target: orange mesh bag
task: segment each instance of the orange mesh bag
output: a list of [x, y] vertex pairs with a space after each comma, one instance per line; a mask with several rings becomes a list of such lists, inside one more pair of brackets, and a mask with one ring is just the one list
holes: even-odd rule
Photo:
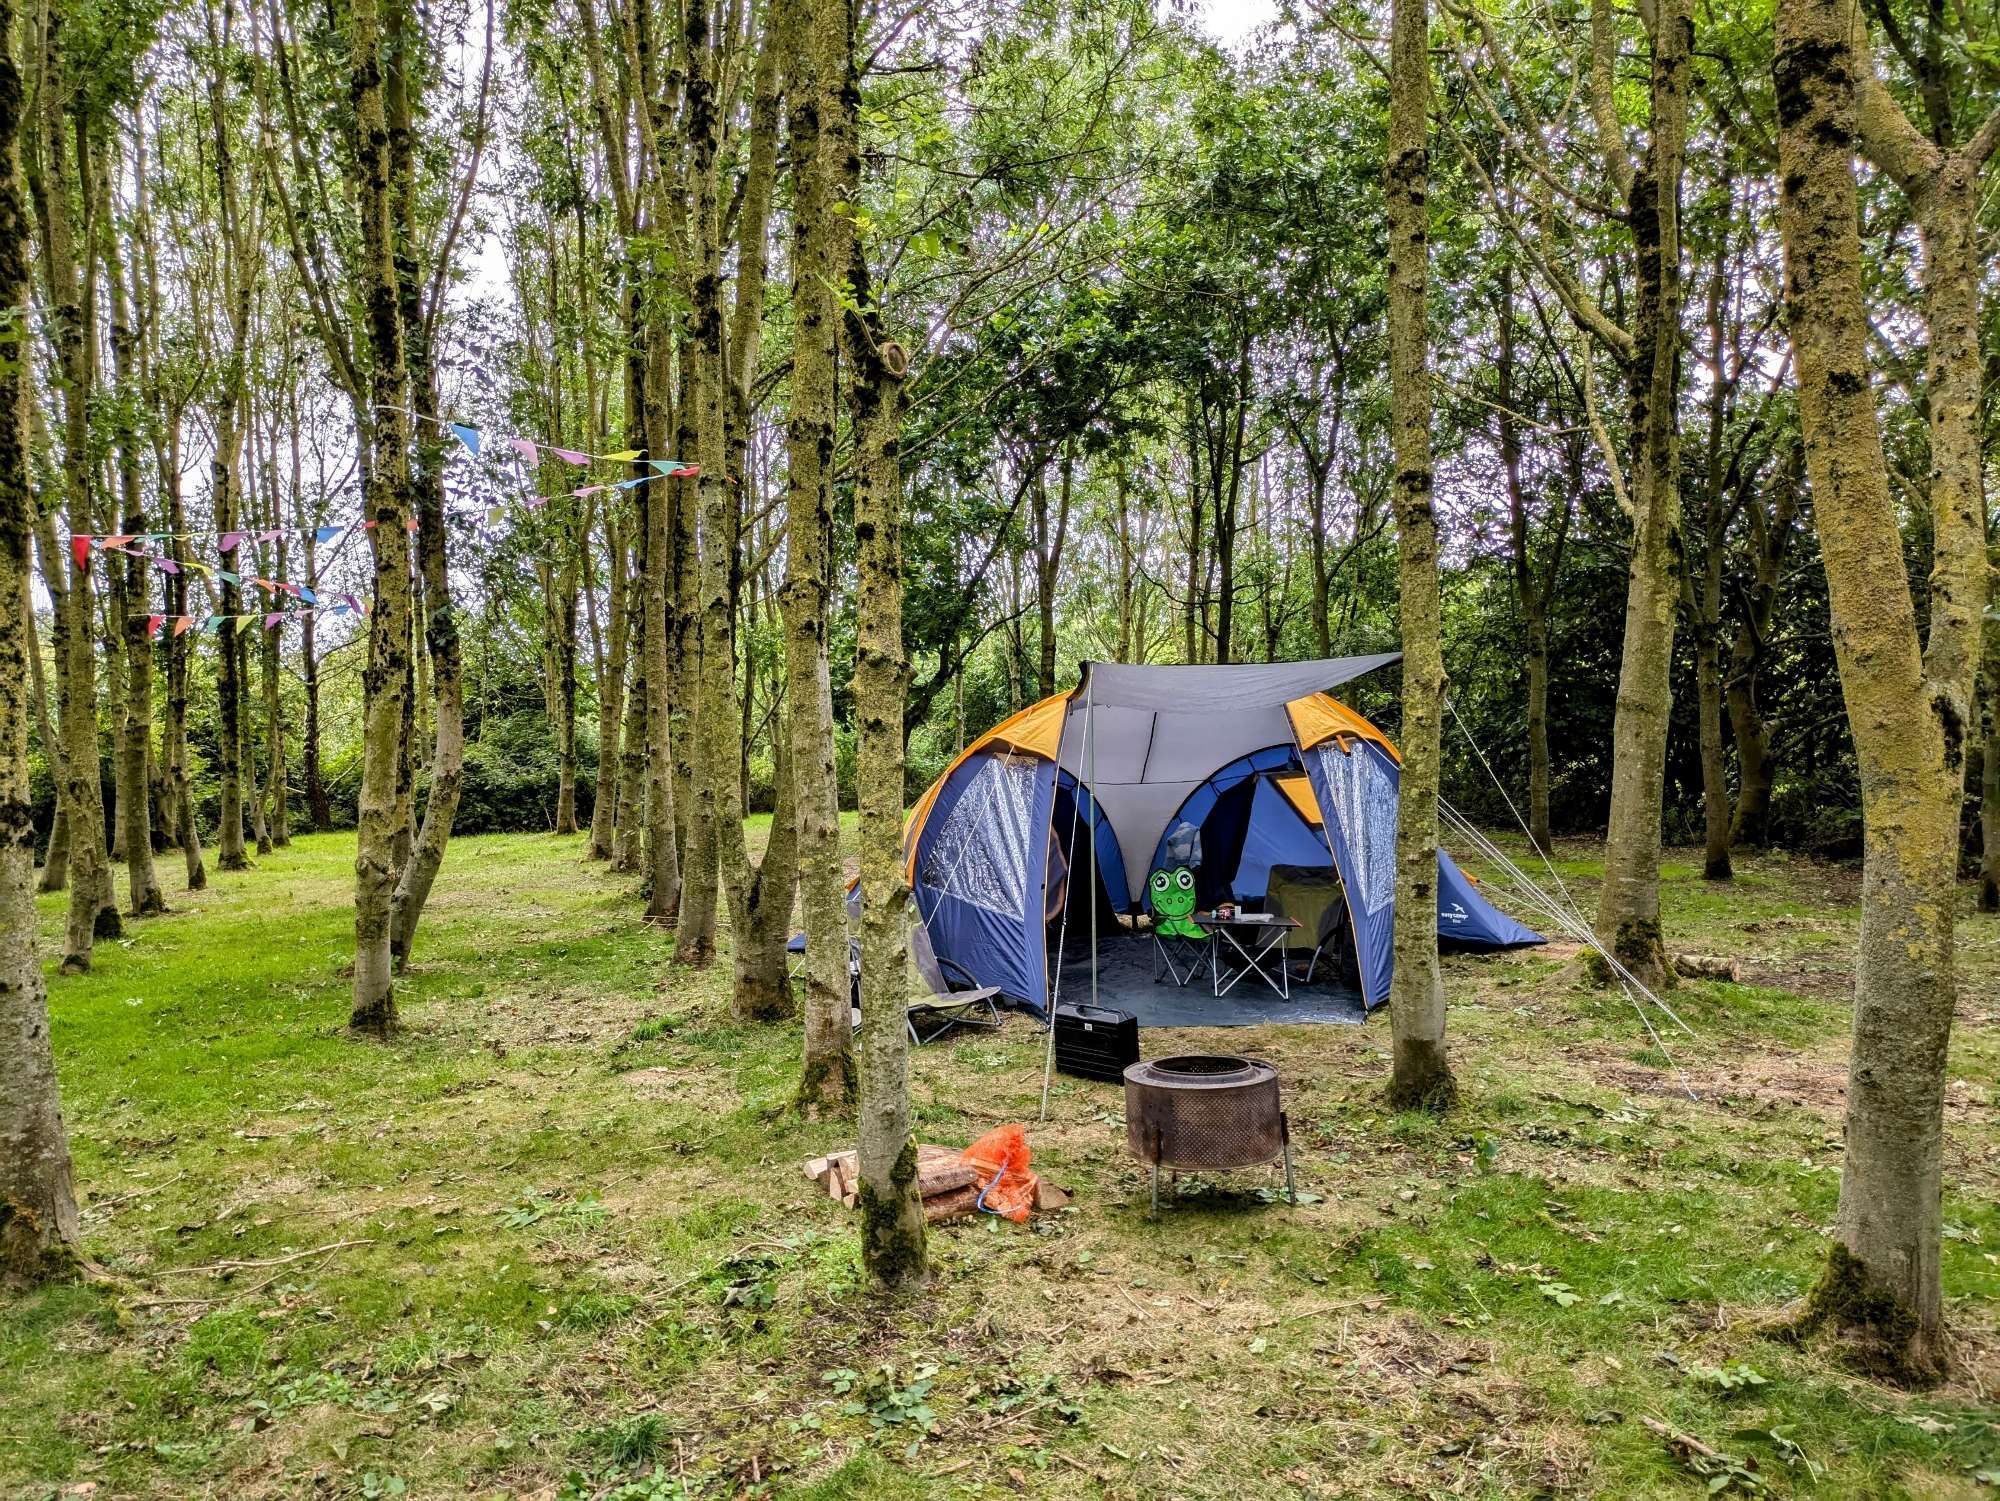
[[979, 1207], [1018, 1222], [1026, 1220], [1037, 1199], [1037, 1177], [1029, 1170], [1030, 1154], [1024, 1127], [1017, 1123], [995, 1128], [963, 1151], [961, 1161], [976, 1170], [980, 1188]]

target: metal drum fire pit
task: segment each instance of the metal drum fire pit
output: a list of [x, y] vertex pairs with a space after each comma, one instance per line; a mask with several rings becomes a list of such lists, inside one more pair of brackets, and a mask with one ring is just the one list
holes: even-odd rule
[[1137, 1062], [1124, 1070], [1128, 1149], [1151, 1169], [1153, 1209], [1157, 1213], [1160, 1169], [1221, 1171], [1258, 1166], [1278, 1160], [1284, 1163], [1287, 1200], [1295, 1202], [1288, 1124], [1281, 1106], [1277, 1072], [1265, 1062], [1226, 1055], [1189, 1055]]

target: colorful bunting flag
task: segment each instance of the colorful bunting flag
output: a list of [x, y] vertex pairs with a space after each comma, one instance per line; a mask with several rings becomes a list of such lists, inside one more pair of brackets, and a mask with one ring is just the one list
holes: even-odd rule
[[233, 551], [242, 543], [246, 534], [239, 531], [231, 531], [223, 534], [218, 542], [218, 551], [225, 554]]
[[178, 637], [190, 629], [194, 622], [191, 616], [181, 616], [176, 619], [173, 631], [173, 636]]
[[626, 462], [638, 459], [642, 455], [636, 450], [626, 450], [601, 456], [606, 462]]
[[538, 446], [534, 441], [517, 437], [509, 437], [506, 442], [511, 449], [531, 464], [536, 462], [538, 457]]
[[78, 571], [87, 573], [89, 565], [89, 556], [94, 537], [78, 535], [71, 538], [72, 554]]
[[341, 526], [328, 525], [315, 528], [313, 535], [316, 543], [322, 545], [326, 544], [338, 536], [345, 528]]
[[148, 638], [157, 638], [166, 617], [158, 614], [148, 616], [146, 631]]
[[587, 466], [591, 461], [591, 456], [581, 452], [551, 447], [548, 451], [563, 461], [576, 466]]
[[480, 452], [480, 435], [478, 429], [462, 424], [453, 422], [447, 424], [449, 429], [469, 451], [476, 458]]

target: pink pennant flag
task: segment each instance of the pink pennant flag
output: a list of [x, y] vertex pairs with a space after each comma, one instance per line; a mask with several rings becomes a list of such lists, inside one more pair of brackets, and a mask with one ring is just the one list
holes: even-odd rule
[[536, 462], [538, 458], [538, 446], [534, 441], [516, 437], [511, 437], [506, 440], [511, 449], [530, 463]]
[[133, 535], [113, 535], [101, 539], [100, 545], [107, 548], [123, 548], [136, 539]]
[[273, 629], [282, 623], [285, 617], [284, 612], [273, 612], [266, 614], [264, 622], [266, 629]]
[[418, 518], [413, 516], [406, 520], [406, 531], [414, 535], [419, 529], [420, 523]]
[[276, 588], [296, 598], [301, 596], [301, 589], [299, 585], [284, 581], [278, 581]]
[[356, 595], [350, 593], [340, 596], [356, 613], [364, 613], [361, 602]]
[[265, 543], [274, 542], [282, 539], [286, 534], [286, 530], [282, 528], [273, 528], [260, 532], [258, 540]]
[[193, 625], [193, 617], [184, 615], [176, 618], [173, 630], [173, 636], [178, 637], [188, 631]]
[[363, 522], [364, 529], [372, 531], [376, 529], [378, 523], [373, 519], [369, 519]]
[[576, 488], [570, 493], [575, 498], [584, 498], [610, 487], [603, 485], [594, 485]]
[[243, 542], [246, 534], [239, 531], [231, 531], [223, 534], [218, 542], [218, 551], [225, 554], [231, 552]]
[[590, 455], [581, 452], [551, 447], [548, 451], [559, 459], [576, 466], [587, 466], [590, 462]]
[[525, 507], [531, 510], [540, 508], [546, 505], [548, 498], [541, 496], [534, 496], [526, 499]]
[[178, 575], [181, 570], [179, 564], [171, 558], [161, 555], [157, 555], [152, 558], [153, 563], [163, 572], [172, 575]]
[[146, 631], [149, 638], [157, 638], [166, 617], [158, 614], [148, 616]]

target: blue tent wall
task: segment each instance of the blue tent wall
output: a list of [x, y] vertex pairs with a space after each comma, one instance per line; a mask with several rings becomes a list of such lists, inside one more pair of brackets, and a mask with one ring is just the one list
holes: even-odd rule
[[1477, 948], [1513, 947], [1545, 943], [1544, 937], [1497, 910], [1479, 894], [1478, 890], [1449, 856], [1440, 851], [1440, 870], [1438, 894], [1440, 946], [1458, 945]]
[[1038, 1015], [1046, 1011], [1047, 991], [1043, 909], [1055, 764], [1036, 756], [994, 748], [973, 755], [955, 769], [941, 790], [918, 839], [913, 894], [935, 951]]
[[1331, 868], [1332, 859], [1324, 836], [1301, 817], [1287, 796], [1268, 778], [1260, 778], [1253, 794], [1248, 825], [1230, 888], [1238, 900], [1259, 900], [1266, 896], [1272, 867]]
[[1139, 874], [1141, 896], [1152, 870], [1161, 868], [1166, 858], [1168, 839], [1174, 828], [1183, 822], [1202, 825], [1223, 793], [1260, 772], [1280, 771], [1296, 767], [1299, 753], [1293, 743], [1272, 746], [1253, 752], [1220, 768], [1188, 794], [1177, 811], [1168, 819], [1157, 840], [1152, 863], [1147, 871]]
[[[1101, 815], [1095, 800], [1087, 787], [1081, 788], [1067, 770], [1059, 772], [1058, 793], [1077, 797], [1077, 807], [1058, 807], [1054, 815], [1058, 837], [1066, 846], [1070, 832], [1063, 819], [1074, 816], [1091, 828], [1096, 852], [1098, 879], [1114, 906], [1122, 911], [1132, 910], [1132, 897], [1116, 832], [1107, 818]], [[1073, 869], [1071, 875], [1073, 879], [1088, 873]], [[1065, 800], [1058, 796], [1058, 805]]]
[[[1325, 834], [1346, 887], [1364, 999], [1370, 1009], [1387, 1001], [1391, 974], [1395, 846], [1399, 777], [1397, 765], [1373, 743], [1357, 742], [1350, 753], [1330, 738], [1303, 754], [1307, 772], [1325, 821]], [[1546, 940], [1491, 906], [1445, 852], [1439, 851], [1439, 941], [1473, 947], [1503, 947], [1540, 943]]]

